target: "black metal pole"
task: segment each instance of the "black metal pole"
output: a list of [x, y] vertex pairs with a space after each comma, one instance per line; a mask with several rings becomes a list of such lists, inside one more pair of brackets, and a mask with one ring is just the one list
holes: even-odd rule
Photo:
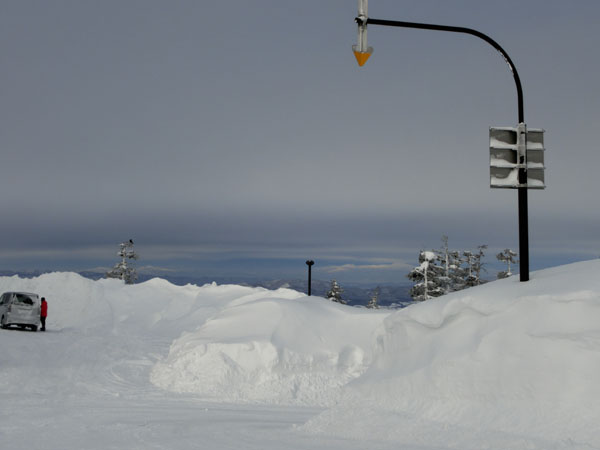
[[[441, 31], [469, 34], [478, 37], [494, 47], [503, 57], [512, 72], [517, 91], [518, 101], [518, 123], [524, 123], [524, 106], [522, 85], [516, 68], [508, 54], [498, 43], [488, 36], [476, 30], [468, 28], [430, 24], [399, 21], [381, 20], [378, 19], [366, 18], [366, 24]], [[518, 187], [518, 214], [519, 226], [520, 282], [529, 281], [529, 253], [528, 230], [528, 191], [526, 187]], [[525, 185], [527, 182], [527, 173], [526, 168], [519, 168], [518, 180], [520, 185]], [[355, 20], [360, 24], [365, 24], [364, 20], [357, 17]]]
[[[529, 254], [528, 231], [528, 189], [525, 187], [518, 187], [518, 206], [519, 228], [519, 249], [520, 277], [520, 281], [524, 282], [529, 280]], [[518, 174], [518, 180], [521, 185], [527, 183], [527, 173], [526, 169], [520, 168]]]
[[310, 260], [307, 260], [306, 263], [308, 267], [308, 296], [311, 296], [311, 270], [313, 264], [314, 266], [314, 261]]

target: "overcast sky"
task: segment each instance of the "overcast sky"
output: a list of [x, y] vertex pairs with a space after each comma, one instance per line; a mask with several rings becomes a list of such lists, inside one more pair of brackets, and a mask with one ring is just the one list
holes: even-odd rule
[[[418, 250], [440, 247], [440, 236], [448, 234], [451, 248], [464, 250], [488, 243], [490, 264], [499, 248], [518, 248], [517, 191], [489, 188], [489, 127], [517, 125], [517, 97], [513, 78], [501, 55], [476, 37], [449, 33], [369, 26], [369, 44], [376, 50], [366, 65], [359, 69], [350, 49], [356, 42], [356, 0], [253, 1], [57, 0], [0, 0], [0, 196], [0, 269], [82, 270], [113, 265], [118, 242], [132, 238], [141, 257], [138, 265], [209, 276], [305, 277], [305, 259], [315, 259], [314, 277], [347, 281], [404, 282], [408, 268], [417, 263]], [[600, 2], [595, 0], [415, 1], [370, 0], [371, 18], [433, 23], [474, 28], [494, 38], [510, 54], [523, 82], [526, 125], [545, 129], [547, 190], [529, 192], [530, 254], [532, 269], [600, 256], [599, 170], [600, 76]]]

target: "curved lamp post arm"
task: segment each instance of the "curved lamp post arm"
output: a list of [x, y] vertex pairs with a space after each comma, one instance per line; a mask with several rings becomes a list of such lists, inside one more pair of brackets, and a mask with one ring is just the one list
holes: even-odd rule
[[469, 34], [477, 37], [485, 41], [497, 50], [502, 56], [512, 72], [516, 86], [518, 98], [518, 123], [524, 123], [523, 90], [518, 72], [508, 53], [494, 40], [490, 37], [476, 30], [470, 28], [419, 23], [400, 21], [383, 20], [377, 19], [367, 18], [366, 21], [358, 17], [356, 19], [357, 23], [408, 28], [442, 31]]

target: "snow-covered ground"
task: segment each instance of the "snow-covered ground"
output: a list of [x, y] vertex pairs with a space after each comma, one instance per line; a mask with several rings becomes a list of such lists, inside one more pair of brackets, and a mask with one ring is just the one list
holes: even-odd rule
[[0, 449], [78, 449], [409, 449], [600, 449], [600, 260], [596, 260], [532, 273], [532, 281], [522, 284], [514, 277], [397, 310], [369, 310], [345, 306], [283, 288], [275, 291], [230, 285], [176, 286], [158, 278], [132, 287], [115, 280], [92, 281], [71, 273], [51, 273], [32, 279], [0, 277], [0, 291], [30, 291], [46, 297], [50, 306], [47, 333], [0, 329]]

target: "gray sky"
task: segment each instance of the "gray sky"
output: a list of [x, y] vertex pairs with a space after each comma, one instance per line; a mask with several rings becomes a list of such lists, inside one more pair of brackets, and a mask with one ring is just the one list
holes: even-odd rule
[[[451, 247], [464, 250], [488, 243], [490, 264], [495, 249], [518, 248], [517, 191], [489, 189], [488, 127], [517, 125], [516, 89], [508, 67], [493, 47], [469, 35], [369, 26], [369, 43], [376, 51], [364, 67], [359, 69], [350, 50], [356, 39], [356, 0], [298, 1], [164, 1], [146, 0], [60, 1], [0, 0], [0, 136], [1, 156], [0, 269], [83, 269], [114, 264], [117, 243], [133, 237], [143, 265], [211, 276], [305, 277], [305, 259], [316, 259], [315, 277], [354, 281], [404, 281], [408, 266], [415, 265], [419, 249], [439, 247], [441, 234], [449, 235]], [[372, 18], [433, 23], [474, 28], [491, 36], [511, 55], [523, 82], [526, 125], [546, 129], [546, 190], [529, 193], [531, 269], [600, 256], [598, 200], [600, 155], [596, 133], [600, 119], [599, 1], [432, 1], [370, 0], [369, 11]]]

